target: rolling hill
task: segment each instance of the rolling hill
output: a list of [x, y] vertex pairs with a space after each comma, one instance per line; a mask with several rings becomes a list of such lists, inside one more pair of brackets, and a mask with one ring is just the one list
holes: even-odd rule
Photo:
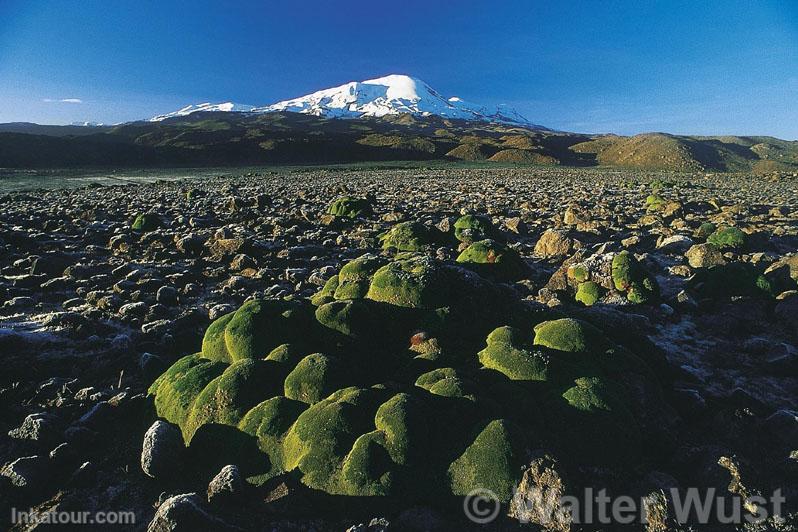
[[496, 164], [527, 165], [603, 166], [653, 170], [774, 173], [798, 171], [798, 142], [766, 137], [696, 137], [651, 133], [627, 137], [612, 135], [591, 135], [560, 132], [520, 124], [454, 119], [433, 115], [422, 116], [410, 113], [340, 119], [305, 113], [278, 111], [266, 113], [200, 111], [161, 120], [135, 122], [112, 126], [38, 126], [34, 124], [0, 124], [0, 167], [17, 168], [176, 166], [220, 166], [284, 164], [315, 164], [399, 160], [420, 160], [483, 161]]

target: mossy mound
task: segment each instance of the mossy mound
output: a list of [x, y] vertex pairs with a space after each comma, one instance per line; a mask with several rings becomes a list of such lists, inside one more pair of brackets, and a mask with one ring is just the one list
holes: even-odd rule
[[773, 281], [769, 279], [753, 265], [737, 262], [700, 269], [689, 281], [688, 286], [701, 297], [710, 298], [722, 298], [736, 296], [763, 297], [771, 297], [775, 295], [776, 290], [773, 285]]
[[632, 253], [626, 251], [622, 251], [614, 256], [612, 263], [612, 278], [615, 289], [625, 293], [629, 302], [637, 304], [649, 302], [655, 300], [659, 297], [659, 288], [656, 281], [642, 266]]
[[716, 224], [709, 222], [705, 222], [700, 225], [696, 231], [696, 237], [700, 238], [705, 240], [717, 230]]
[[587, 281], [579, 284], [575, 296], [575, 300], [582, 303], [587, 306], [591, 306], [598, 302], [602, 295], [603, 289], [600, 285], [592, 281]]
[[640, 446], [637, 417], [622, 407], [632, 401], [617, 375], [635, 373], [657, 386], [638, 358], [607, 340], [598, 328], [574, 319], [543, 320], [507, 288], [460, 267], [419, 255], [403, 255], [389, 262], [367, 255], [349, 262], [326, 285], [316, 307], [303, 300], [254, 300], [214, 322], [207, 330], [201, 352], [181, 358], [149, 387], [158, 415], [180, 426], [199, 471], [211, 470], [220, 463], [238, 463], [252, 483], [261, 483], [281, 473], [292, 472], [308, 487], [331, 494], [364, 497], [393, 497], [418, 501], [443, 501], [480, 487], [491, 489], [505, 502], [518, 482], [527, 452], [546, 443], [563, 444], [579, 463], [622, 464]]
[[646, 210], [650, 212], [661, 210], [666, 204], [667, 200], [658, 194], [655, 193], [648, 196], [645, 201]]
[[454, 224], [455, 236], [461, 242], [469, 243], [490, 238], [500, 238], [499, 232], [488, 218], [484, 216], [467, 214], [462, 216], [456, 220]]
[[737, 227], [720, 227], [707, 237], [707, 242], [714, 245], [721, 250], [740, 250], [744, 248], [747, 240], [747, 235]]
[[386, 232], [379, 237], [383, 249], [393, 248], [399, 251], [421, 251], [431, 246], [442, 245], [446, 243], [446, 236], [437, 228], [413, 221], [397, 223]]
[[585, 322], [570, 318], [561, 319], [542, 322], [535, 327], [535, 333], [534, 344], [544, 346], [558, 351], [569, 352], [586, 352], [604, 343], [603, 337], [600, 331], [593, 326]]
[[378, 269], [384, 264], [384, 260], [371, 254], [367, 254], [349, 262], [342, 267], [337, 277], [337, 283], [333, 295], [335, 299], [359, 299], [365, 297], [368, 291], [371, 279]]
[[659, 287], [653, 275], [628, 251], [617, 253], [596, 254], [585, 258], [579, 253], [567, 261], [552, 276], [547, 284], [546, 288], [588, 306], [601, 302], [611, 304], [634, 304], [654, 302], [659, 299]]
[[161, 224], [161, 220], [157, 215], [149, 213], [140, 214], [136, 217], [131, 226], [131, 229], [138, 231], [146, 232], [153, 231], [159, 228]]
[[252, 300], [244, 304], [236, 311], [219, 318], [208, 327], [202, 342], [202, 357], [208, 360], [230, 362], [250, 358], [265, 358], [272, 350], [281, 345], [304, 338], [309, 341], [313, 335], [319, 335], [319, 328], [313, 319], [313, 312], [307, 305], [294, 301], [272, 300]]
[[521, 278], [527, 267], [516, 251], [501, 243], [490, 239], [473, 242], [457, 257], [456, 262], [468, 265], [483, 275], [503, 280], [513, 281]]
[[328, 208], [327, 213], [339, 217], [352, 219], [371, 215], [373, 213], [371, 204], [369, 200], [364, 198], [356, 198], [345, 196], [333, 201]]

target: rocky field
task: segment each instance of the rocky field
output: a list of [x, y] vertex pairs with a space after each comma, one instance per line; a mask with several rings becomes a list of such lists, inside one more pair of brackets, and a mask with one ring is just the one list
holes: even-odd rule
[[783, 491], [785, 515], [746, 527], [750, 530], [795, 530], [798, 499], [798, 196], [794, 179], [769, 180], [745, 174], [663, 173], [582, 169], [451, 168], [361, 171], [340, 168], [30, 192], [0, 194], [0, 513], [5, 521], [12, 509], [136, 512], [133, 529], [168, 530], [462, 530], [479, 527], [463, 513], [463, 498], [477, 488], [488, 489], [502, 505], [490, 528], [513, 529], [523, 520], [558, 530], [579, 529], [564, 515], [547, 515], [523, 504], [540, 488], [558, 498], [590, 487], [647, 499], [652, 509], [648, 530], [684, 529], [667, 509], [670, 488], [713, 487], [727, 499]]

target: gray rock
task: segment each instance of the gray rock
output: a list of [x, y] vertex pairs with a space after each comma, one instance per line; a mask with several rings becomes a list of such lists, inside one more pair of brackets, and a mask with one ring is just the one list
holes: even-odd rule
[[688, 260], [689, 265], [694, 268], [704, 268], [727, 263], [722, 254], [713, 244], [695, 244], [686, 251], [685, 256]]
[[766, 426], [776, 440], [780, 442], [784, 446], [793, 450], [798, 446], [798, 412], [791, 410], [781, 409], [769, 416], [765, 421]]
[[510, 502], [508, 515], [522, 523], [531, 523], [544, 526], [546, 530], [550, 530], [568, 532], [571, 528], [571, 518], [560, 502], [566, 491], [565, 484], [555, 461], [546, 455], [533, 460], [522, 474], [521, 480]]
[[40, 485], [47, 478], [47, 459], [37, 455], [35, 456], [21, 457], [3, 466], [0, 470], [0, 476], [7, 477], [13, 485], [22, 488], [32, 488]]
[[45, 442], [52, 441], [59, 436], [58, 424], [58, 419], [51, 414], [44, 412], [29, 415], [25, 418], [21, 426], [8, 432], [9, 436], [16, 439], [21, 439]]
[[213, 321], [224, 315], [229, 313], [235, 310], [235, 306], [228, 304], [219, 304], [215, 305], [209, 309], [208, 314], [209, 319]]
[[51, 450], [49, 454], [50, 460], [54, 465], [63, 465], [76, 460], [77, 456], [75, 446], [67, 442], [63, 442]]
[[159, 376], [167, 367], [166, 363], [160, 356], [146, 352], [141, 355], [139, 362], [139, 367], [147, 380], [153, 380]]
[[672, 235], [661, 240], [657, 245], [657, 249], [667, 253], [682, 253], [689, 249], [693, 244], [693, 240], [686, 236], [682, 235]]
[[233, 259], [230, 264], [230, 269], [234, 271], [240, 271], [249, 268], [257, 268], [257, 261], [249, 255], [243, 254], [237, 254]]
[[380, 517], [371, 519], [368, 524], [362, 523], [352, 526], [347, 529], [347, 532], [385, 532], [390, 530], [390, 522], [386, 518]]
[[243, 494], [246, 490], [246, 484], [241, 475], [238, 466], [234, 465], [226, 465], [220, 471], [210, 482], [207, 489], [207, 496], [210, 503], [224, 504], [233, 502]]
[[97, 428], [106, 422], [111, 416], [111, 411], [113, 407], [105, 401], [102, 401], [97, 403], [78, 420], [77, 424], [91, 428]]
[[170, 286], [162, 286], [157, 290], [156, 295], [156, 301], [161, 304], [168, 306], [173, 306], [178, 304], [177, 291], [174, 287]]
[[141, 466], [144, 473], [153, 478], [158, 478], [175, 471], [182, 461], [185, 453], [185, 447], [181, 433], [177, 427], [161, 420], [157, 420], [146, 432], [143, 441], [141, 460]]
[[125, 317], [140, 317], [146, 314], [148, 308], [146, 303], [140, 301], [138, 302], [128, 303], [121, 306], [119, 310], [119, 314]]
[[152, 321], [142, 324], [141, 331], [145, 334], [152, 334], [158, 336], [162, 336], [168, 333], [171, 327], [172, 321], [167, 319], [161, 319]]
[[545, 258], [563, 257], [569, 254], [573, 247], [574, 242], [564, 231], [552, 230], [546, 230], [535, 245], [534, 253], [539, 256]]
[[160, 505], [147, 529], [148, 532], [189, 532], [217, 530], [221, 531], [234, 530], [240, 530], [205, 510], [202, 499], [195, 493], [174, 495]]

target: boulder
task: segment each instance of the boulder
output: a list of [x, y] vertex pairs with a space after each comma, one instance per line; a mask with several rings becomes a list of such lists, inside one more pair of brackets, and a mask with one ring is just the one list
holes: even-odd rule
[[185, 453], [185, 448], [180, 430], [173, 425], [161, 420], [156, 420], [144, 435], [141, 457], [141, 466], [144, 473], [153, 478], [163, 478], [178, 469]]

